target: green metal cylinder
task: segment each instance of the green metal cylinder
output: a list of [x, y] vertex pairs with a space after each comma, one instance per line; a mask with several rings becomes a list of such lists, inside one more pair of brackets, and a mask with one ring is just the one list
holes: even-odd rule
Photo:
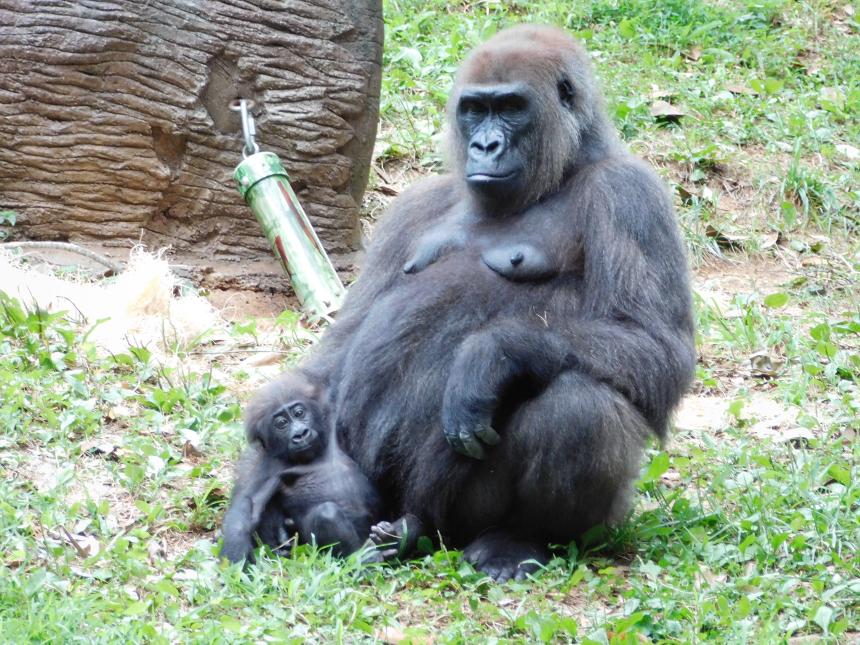
[[244, 159], [233, 172], [239, 191], [258, 220], [275, 254], [281, 261], [291, 281], [292, 286], [299, 300], [312, 319], [328, 317], [338, 309], [344, 297], [345, 290], [296, 196], [289, 183], [287, 173], [277, 156], [270, 152], [259, 152]]

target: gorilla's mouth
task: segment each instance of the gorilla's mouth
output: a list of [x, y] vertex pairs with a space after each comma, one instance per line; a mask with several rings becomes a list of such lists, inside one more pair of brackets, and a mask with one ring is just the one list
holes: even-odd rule
[[303, 436], [298, 436], [292, 437], [291, 442], [290, 451], [293, 453], [301, 453], [316, 447], [317, 439], [317, 432], [312, 431]]
[[486, 183], [494, 183], [508, 180], [516, 176], [518, 171], [512, 171], [503, 175], [484, 173], [475, 173], [467, 175], [467, 181], [470, 183], [477, 183], [481, 184]]

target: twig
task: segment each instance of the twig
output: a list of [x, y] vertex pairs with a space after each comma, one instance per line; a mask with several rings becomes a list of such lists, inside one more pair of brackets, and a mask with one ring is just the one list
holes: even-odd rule
[[41, 250], [52, 249], [67, 251], [79, 254], [88, 258], [108, 268], [115, 273], [121, 272], [122, 267], [106, 257], [91, 250], [76, 244], [67, 242], [27, 241], [21, 242], [7, 242], [0, 244], [0, 249], [5, 248], [16, 248]]
[[230, 349], [228, 350], [215, 350], [211, 351], [199, 350], [193, 350], [188, 354], [195, 355], [218, 355], [231, 354], [254, 353], [266, 353], [288, 355], [290, 352], [283, 350], [251, 349]]

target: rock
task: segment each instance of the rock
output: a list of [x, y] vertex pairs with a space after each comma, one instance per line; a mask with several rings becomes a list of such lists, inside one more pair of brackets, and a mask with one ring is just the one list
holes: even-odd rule
[[300, 199], [330, 254], [347, 254], [359, 244], [359, 205], [367, 180], [377, 123], [382, 51], [382, 0], [248, 0], [241, 4], [208, 0], [194, 4], [181, 0], [95, 0], [85, 3], [58, 3], [45, 0], [9, 0], [0, 5], [0, 209], [18, 213], [13, 237], [72, 240], [126, 248], [138, 240], [155, 247], [170, 245], [179, 254], [237, 262], [271, 258], [265, 238], [232, 184], [232, 170], [241, 159], [240, 122], [228, 104], [239, 96], [253, 100], [260, 147], [280, 155]]

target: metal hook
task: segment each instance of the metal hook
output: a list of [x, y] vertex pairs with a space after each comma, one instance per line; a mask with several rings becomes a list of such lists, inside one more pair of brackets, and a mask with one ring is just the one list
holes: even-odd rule
[[238, 99], [231, 102], [230, 109], [236, 111], [240, 111], [243, 135], [245, 144], [242, 150], [243, 159], [257, 153], [261, 150], [255, 140], [256, 131], [253, 117], [250, 110], [254, 105], [254, 103], [245, 99]]

